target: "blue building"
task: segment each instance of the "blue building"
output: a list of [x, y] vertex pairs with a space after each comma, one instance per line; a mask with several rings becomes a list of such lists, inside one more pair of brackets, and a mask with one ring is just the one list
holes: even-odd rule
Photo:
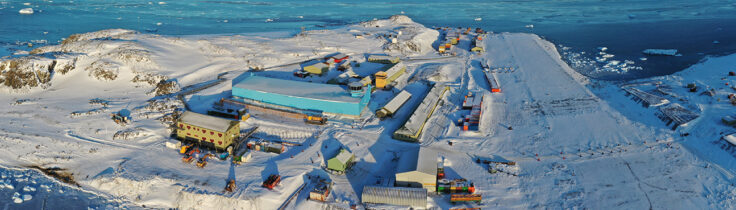
[[294, 109], [303, 113], [310, 113], [319, 112], [328, 116], [344, 118], [359, 118], [361, 114], [369, 102], [371, 93], [371, 85], [364, 87], [361, 94], [354, 96], [347, 88], [337, 85], [304, 82], [249, 75], [248, 77], [233, 81], [232, 95], [234, 99], [239, 99], [246, 103], [256, 103], [259, 105], [272, 106], [277, 109], [286, 108]]

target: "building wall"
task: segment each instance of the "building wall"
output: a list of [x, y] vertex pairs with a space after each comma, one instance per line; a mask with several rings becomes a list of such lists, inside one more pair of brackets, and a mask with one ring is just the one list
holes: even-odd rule
[[311, 65], [313, 66], [306, 66], [304, 67], [304, 71], [314, 74], [318, 74], [320, 75], [328, 71], [328, 67], [322, 67]]
[[179, 121], [177, 124], [177, 137], [180, 139], [195, 139], [200, 142], [204, 141], [209, 142], [214, 145], [215, 149], [224, 149], [228, 146], [232, 144], [235, 137], [239, 132], [239, 126], [233, 126], [227, 131], [223, 133], [223, 132], [216, 131], [196, 126], [183, 122]]
[[365, 91], [367, 92], [361, 99], [360, 103], [355, 103], [332, 101], [309, 98], [304, 98], [271, 93], [233, 87], [232, 91], [232, 95], [235, 96], [271, 104], [290, 107], [307, 110], [319, 110], [324, 112], [347, 115], [359, 116], [364, 108], [368, 103], [370, 99], [370, 91]]
[[409, 171], [411, 172], [397, 173], [396, 176], [396, 180], [395, 185], [401, 187], [407, 187], [424, 188], [431, 192], [436, 192], [436, 184], [437, 180], [436, 176], [435, 176], [417, 171]]
[[329, 159], [327, 164], [329, 169], [340, 171], [344, 171], [347, 165], [341, 162], [336, 158], [331, 158], [333, 159]]

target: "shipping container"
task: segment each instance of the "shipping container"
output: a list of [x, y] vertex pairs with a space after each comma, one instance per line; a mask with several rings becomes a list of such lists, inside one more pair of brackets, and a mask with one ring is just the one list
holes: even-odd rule
[[452, 194], [450, 200], [453, 204], [457, 202], [473, 202], [480, 203], [482, 200], [482, 196], [479, 194]]
[[491, 92], [501, 92], [501, 89], [495, 73], [487, 72], [485, 72], [485, 75], [491, 89]]
[[264, 148], [264, 151], [269, 152], [280, 154], [284, 152], [285, 152], [285, 148], [282, 144], [270, 143], [271, 144], [267, 144]]

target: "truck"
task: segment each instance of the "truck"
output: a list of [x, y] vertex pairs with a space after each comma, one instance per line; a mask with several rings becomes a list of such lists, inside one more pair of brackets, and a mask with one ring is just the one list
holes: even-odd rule
[[452, 194], [450, 200], [452, 204], [455, 204], [457, 202], [475, 202], [479, 204], [481, 203], [482, 199], [482, 195], [478, 194]]
[[392, 116], [400, 108], [411, 98], [412, 94], [406, 91], [407, 90], [403, 90], [398, 94], [390, 101], [383, 107], [377, 111], [376, 110], [376, 114], [379, 118], [383, 118]]
[[327, 121], [326, 118], [325, 118], [321, 116], [316, 116], [308, 115], [305, 119], [305, 123], [309, 124], [318, 125], [322, 125], [326, 124]]
[[263, 182], [262, 186], [269, 189], [272, 189], [279, 184], [281, 180], [281, 176], [277, 174], [272, 174]]

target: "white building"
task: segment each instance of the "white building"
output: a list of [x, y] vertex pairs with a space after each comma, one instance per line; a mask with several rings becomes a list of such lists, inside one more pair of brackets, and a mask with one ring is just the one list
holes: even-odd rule
[[438, 152], [431, 149], [420, 147], [419, 149], [406, 152], [404, 154], [400, 159], [395, 178], [396, 182], [395, 185], [401, 187], [407, 187], [424, 188], [431, 192], [436, 192], [437, 174]]

